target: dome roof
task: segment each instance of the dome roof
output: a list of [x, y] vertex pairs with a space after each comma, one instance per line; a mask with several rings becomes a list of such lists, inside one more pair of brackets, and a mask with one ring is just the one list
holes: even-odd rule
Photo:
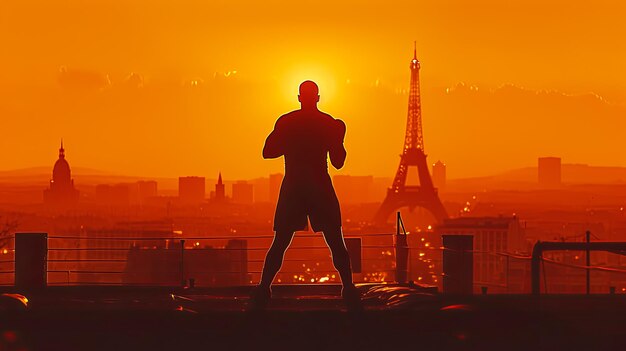
[[53, 182], [59, 184], [69, 184], [71, 181], [71, 172], [69, 164], [65, 158], [64, 150], [63, 146], [63, 142], [61, 140], [61, 146], [59, 150], [59, 158], [56, 162], [53, 169]]
[[59, 182], [68, 181], [71, 179], [71, 172], [69, 164], [65, 158], [63, 157], [64, 158], [59, 158], [56, 162], [53, 169], [53, 179], [55, 182]]

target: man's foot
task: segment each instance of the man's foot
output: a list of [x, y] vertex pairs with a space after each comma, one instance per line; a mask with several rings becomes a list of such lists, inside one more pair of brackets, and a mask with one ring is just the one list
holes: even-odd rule
[[271, 299], [271, 289], [259, 286], [255, 286], [251, 292], [249, 298], [248, 306], [248, 310], [262, 310], [266, 309], [266, 308], [269, 303]]
[[346, 305], [347, 310], [350, 312], [356, 312], [364, 310], [362, 305], [360, 294], [357, 288], [353, 285], [344, 286], [342, 289], [342, 297]]

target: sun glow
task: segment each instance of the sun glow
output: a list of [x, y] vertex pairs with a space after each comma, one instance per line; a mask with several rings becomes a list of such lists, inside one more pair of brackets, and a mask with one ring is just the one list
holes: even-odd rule
[[335, 98], [337, 85], [337, 73], [330, 70], [330, 68], [321, 65], [311, 64], [307, 64], [295, 66], [285, 73], [285, 79], [281, 80], [285, 82], [282, 91], [283, 99], [295, 108], [299, 107], [298, 98], [298, 87], [303, 81], [312, 80], [318, 85], [320, 93], [320, 108], [325, 108], [332, 104]]

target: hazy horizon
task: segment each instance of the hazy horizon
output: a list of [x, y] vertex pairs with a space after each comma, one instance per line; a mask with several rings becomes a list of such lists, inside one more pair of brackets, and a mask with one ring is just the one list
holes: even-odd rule
[[[207, 181], [217, 180], [218, 175], [200, 174], [183, 174], [168, 176], [158, 176], [146, 174], [126, 174], [110, 170], [96, 169], [70, 165], [73, 178], [84, 176], [98, 177], [123, 178], [129, 178], [135, 180], [157, 180], [162, 179], [175, 180], [180, 177], [193, 176], [198, 176], [205, 177]], [[447, 177], [447, 181], [459, 181], [475, 179], [485, 179], [511, 176], [519, 178], [521, 175], [530, 181], [536, 181], [537, 164], [533, 165], [522, 166], [482, 176], [453, 178]], [[601, 165], [562, 162], [564, 182], [568, 182], [567, 178], [571, 172], [584, 170], [601, 171], [623, 171], [626, 175], [626, 167], [622, 166]], [[47, 177], [52, 175], [52, 166], [36, 166], [24, 168], [5, 170], [0, 170], [0, 180], [3, 178], [12, 178], [24, 176], [43, 176]], [[243, 178], [231, 177], [225, 172], [218, 172], [221, 173], [225, 182], [248, 181], [258, 179], [267, 178], [269, 174], [261, 174], [248, 178]], [[331, 176], [337, 175], [342, 176], [370, 176], [376, 179], [393, 179], [395, 174], [378, 176], [371, 174], [359, 174], [340, 172], [331, 172]], [[616, 180], [617, 185], [626, 181], [626, 178]], [[284, 171], [274, 172], [284, 174]], [[588, 184], [594, 184], [590, 180]], [[600, 181], [600, 183], [606, 183], [606, 181]], [[528, 175], [530, 171], [533, 175]], [[580, 174], [576, 178], [581, 178]], [[81, 186], [77, 182], [76, 186]]]
[[306, 1], [286, 7], [277, 1], [202, 2], [193, 0], [154, 4], [147, 0], [49, 3], [35, 0], [0, 4], [0, 34], [7, 53], [0, 58], [0, 111], [7, 133], [0, 140], [4, 170], [54, 163], [60, 139], [64, 138], [69, 164], [122, 173], [161, 176], [228, 173], [233, 178], [247, 178], [282, 171], [282, 160], [264, 160], [261, 155], [262, 143], [280, 115], [297, 108], [297, 86], [303, 79], [313, 79], [320, 85], [320, 108], [347, 123], [346, 145], [348, 156], [343, 174], [395, 175], [404, 138], [413, 41], [417, 41], [421, 89], [425, 148], [429, 162], [445, 161], [451, 179], [483, 176], [534, 163], [539, 156], [561, 156], [564, 162], [626, 166], [618, 151], [626, 149], [623, 133], [626, 128], [626, 44], [625, 3], [606, 0], [584, 5], [563, 1], [477, 1], [423, 2], [403, 1], [382, 5], [359, 2]]

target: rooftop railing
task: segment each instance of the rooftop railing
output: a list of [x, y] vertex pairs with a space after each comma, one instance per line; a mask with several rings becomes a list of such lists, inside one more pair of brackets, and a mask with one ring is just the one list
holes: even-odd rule
[[[259, 281], [266, 253], [274, 235], [236, 235], [180, 237], [176, 236], [165, 237], [136, 235], [120, 237], [99, 235], [94, 238], [87, 233], [83, 235], [64, 236], [60, 235], [46, 236], [47, 249], [46, 253], [45, 279], [47, 285], [114, 285], [209, 286], [254, 284]], [[472, 258], [471, 289], [474, 293], [536, 293], [581, 293], [586, 291], [596, 293], [626, 293], [626, 259], [623, 254], [626, 250], [626, 243], [591, 242], [593, 248], [584, 243], [553, 243], [541, 242], [533, 256], [516, 253], [479, 250], [462, 250]], [[458, 279], [443, 270], [443, 252], [454, 252], [453, 248], [445, 248], [437, 242], [431, 233], [407, 234], [401, 229], [393, 233], [379, 233], [349, 234], [345, 236], [353, 261], [355, 282], [393, 282], [425, 284], [442, 288], [442, 279]], [[309, 284], [340, 283], [340, 278], [332, 263], [331, 254], [322, 236], [318, 234], [297, 233], [285, 256], [284, 264], [275, 281], [278, 284]], [[0, 285], [14, 285], [16, 281], [16, 253], [15, 236], [0, 239]], [[587, 248], [609, 250], [594, 265], [581, 262]], [[547, 250], [554, 250], [581, 251], [580, 257], [560, 253], [542, 254]]]

